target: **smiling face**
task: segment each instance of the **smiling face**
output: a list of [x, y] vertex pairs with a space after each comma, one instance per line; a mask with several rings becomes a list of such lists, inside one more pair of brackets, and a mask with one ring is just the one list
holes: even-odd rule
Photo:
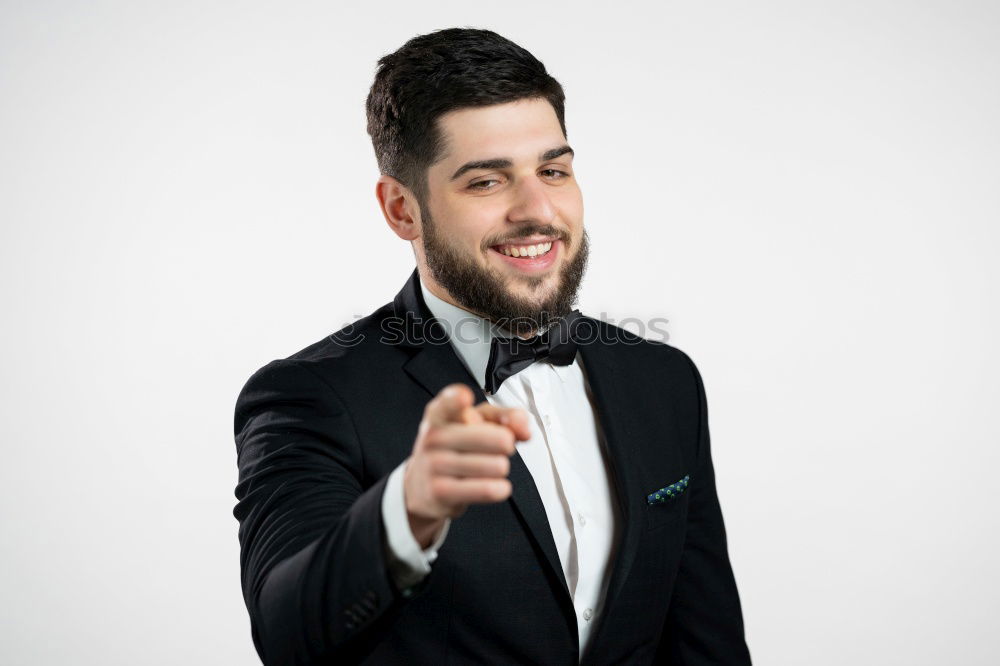
[[550, 318], [570, 312], [586, 267], [588, 246], [584, 228], [582, 195], [572, 167], [573, 157], [552, 106], [545, 99], [525, 99], [510, 103], [456, 110], [437, 119], [445, 142], [445, 156], [428, 169], [426, 201], [420, 201], [420, 232], [414, 243], [420, 277], [430, 291], [442, 299], [497, 322], [519, 321], [507, 326], [518, 335], [527, 335], [537, 326], [545, 326]]

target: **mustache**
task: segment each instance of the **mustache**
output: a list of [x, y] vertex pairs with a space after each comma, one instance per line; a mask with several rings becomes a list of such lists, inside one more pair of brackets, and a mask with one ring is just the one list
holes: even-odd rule
[[487, 248], [512, 242], [525, 238], [536, 236], [544, 236], [563, 241], [567, 245], [570, 238], [569, 233], [551, 226], [538, 227], [521, 229], [515, 234], [507, 237], [501, 240], [491, 240], [486, 245]]

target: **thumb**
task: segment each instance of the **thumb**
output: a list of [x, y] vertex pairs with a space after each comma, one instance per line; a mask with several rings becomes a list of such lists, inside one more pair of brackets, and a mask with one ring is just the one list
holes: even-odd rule
[[513, 407], [499, 407], [485, 402], [476, 406], [475, 410], [487, 421], [506, 426], [513, 431], [518, 440], [527, 442], [531, 437], [531, 432], [528, 413], [524, 409]]

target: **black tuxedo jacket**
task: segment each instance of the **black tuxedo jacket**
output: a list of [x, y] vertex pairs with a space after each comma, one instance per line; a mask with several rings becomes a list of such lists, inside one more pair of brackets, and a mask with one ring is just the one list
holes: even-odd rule
[[[236, 401], [235, 428], [239, 473], [234, 514], [240, 523], [242, 585], [256, 648], [265, 664], [533, 664], [574, 666], [580, 661], [576, 616], [543, 506], [529, 471], [517, 452], [511, 457], [512, 496], [505, 502], [472, 506], [453, 523], [429, 575], [414, 589], [397, 591], [388, 572], [381, 501], [388, 474], [410, 454], [426, 403], [450, 382], [466, 382], [481, 403], [486, 397], [426, 308], [416, 270], [394, 300], [353, 325], [289, 357], [264, 366], [249, 379]], [[667, 344], [644, 339], [588, 316], [579, 350], [596, 405], [622, 513], [606, 600], [581, 661], [586, 664], [750, 664], [738, 594], [728, 557], [725, 530], [714, 479], [703, 383], [688, 355]], [[647, 495], [689, 475], [688, 490], [664, 504], [647, 504]]]

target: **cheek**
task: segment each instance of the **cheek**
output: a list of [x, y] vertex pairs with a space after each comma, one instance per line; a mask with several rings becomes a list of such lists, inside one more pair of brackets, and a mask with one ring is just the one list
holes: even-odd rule
[[454, 219], [455, 223], [452, 227], [452, 237], [454, 241], [476, 248], [481, 248], [486, 239], [495, 237], [499, 228], [503, 228], [504, 210], [498, 207], [476, 206], [477, 207], [467, 206], [464, 210], [457, 212]]
[[496, 213], [483, 206], [462, 205], [452, 207], [447, 211], [447, 215], [439, 215], [434, 218], [441, 233], [453, 244], [477, 248], [481, 246], [484, 239], [495, 227]]
[[576, 186], [572, 188], [564, 188], [555, 199], [557, 207], [567, 223], [574, 223], [580, 221], [583, 216], [583, 204], [582, 193]]

